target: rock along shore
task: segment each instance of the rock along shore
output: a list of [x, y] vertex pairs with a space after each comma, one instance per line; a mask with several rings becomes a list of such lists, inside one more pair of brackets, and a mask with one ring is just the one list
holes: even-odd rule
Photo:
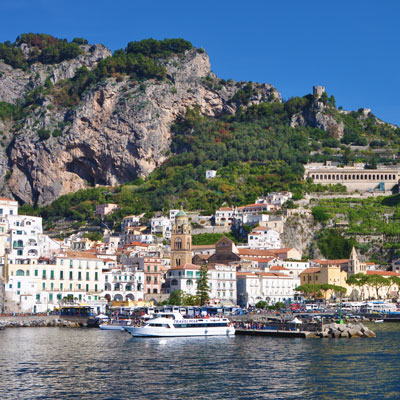
[[57, 327], [76, 328], [82, 326], [78, 323], [58, 318], [45, 317], [35, 318], [29, 317], [25, 318], [21, 317], [12, 317], [0, 318], [0, 327], [5, 328], [33, 327]]
[[316, 337], [325, 338], [346, 338], [369, 337], [376, 337], [375, 333], [367, 327], [360, 323], [347, 323], [345, 324], [332, 323], [328, 324], [325, 324], [320, 332], [316, 333]]

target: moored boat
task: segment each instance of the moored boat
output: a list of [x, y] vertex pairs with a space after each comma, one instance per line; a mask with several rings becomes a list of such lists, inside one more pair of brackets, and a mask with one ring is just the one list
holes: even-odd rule
[[111, 321], [100, 324], [99, 327], [102, 330], [109, 330], [120, 331], [124, 331], [124, 327], [128, 327], [132, 324], [131, 320], [111, 320]]
[[228, 318], [211, 317], [193, 318], [185, 318], [179, 313], [173, 312], [171, 313], [165, 313], [155, 314], [153, 318], [146, 322], [145, 322], [143, 326], [125, 326], [124, 329], [134, 337], [163, 337], [196, 336], [227, 336], [235, 334], [235, 329]]

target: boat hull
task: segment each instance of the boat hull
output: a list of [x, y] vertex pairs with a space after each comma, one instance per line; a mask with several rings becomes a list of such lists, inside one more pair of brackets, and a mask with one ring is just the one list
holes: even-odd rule
[[120, 325], [101, 325], [98, 327], [102, 330], [107, 330], [120, 331], [124, 331], [124, 327]]
[[134, 337], [178, 337], [201, 336], [230, 336], [235, 334], [235, 327], [212, 327], [186, 328], [182, 329], [176, 328], [164, 328], [142, 327], [124, 327], [124, 329]]

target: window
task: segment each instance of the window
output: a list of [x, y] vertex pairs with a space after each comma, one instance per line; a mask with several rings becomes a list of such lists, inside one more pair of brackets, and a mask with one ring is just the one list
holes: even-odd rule
[[78, 288], [80, 291], [81, 287], [81, 284], [78, 284]]
[[154, 283], [157, 284], [157, 276], [155, 276], [154, 279]]
[[147, 266], [147, 271], [150, 272], [150, 266]]
[[193, 271], [187, 271], [186, 273], [188, 277], [193, 277]]
[[71, 291], [73, 286], [71, 282], [69, 286], [69, 287]]
[[89, 284], [86, 284], [86, 292], [90, 291], [89, 290]]
[[51, 285], [51, 290], [54, 290], [54, 284], [52, 281], [50, 285]]
[[62, 265], [65, 263], [63, 261], [65, 260], [61, 259], [60, 262], [61, 266]]
[[3, 209], [1, 207], [0, 209], [0, 215], [4, 214], [3, 213]]
[[60, 271], [60, 280], [63, 280], [63, 271]]
[[78, 280], [82, 280], [82, 275], [80, 270], [78, 273]]
[[50, 273], [50, 279], [54, 279], [54, 270], [51, 270]]
[[40, 299], [40, 294], [37, 294], [36, 297], [36, 301], [38, 301], [39, 303]]
[[86, 272], [86, 280], [90, 280], [89, 277], [89, 272]]
[[63, 283], [60, 283], [60, 290], [63, 290]]
[[146, 282], [149, 283], [151, 283], [151, 277], [149, 276], [146, 277]]
[[24, 276], [24, 271], [22, 270], [17, 270], [16, 275], [17, 276]]
[[17, 288], [20, 289], [21, 287], [21, 282], [17, 282]]
[[18, 256], [22, 256], [23, 254], [23, 250], [17, 250], [17, 254]]
[[154, 266], [154, 272], [157, 272], [157, 266]]
[[73, 260], [70, 260], [70, 268], [74, 267], [73, 266]]
[[70, 271], [69, 274], [69, 280], [72, 280], [73, 278], [73, 271]]
[[95, 283], [94, 288], [95, 292], [99, 291], [98, 290], [98, 285], [96, 284]]
[[42, 289], [45, 290], [46, 288], [46, 284], [44, 281], [42, 284]]
[[38, 275], [38, 270], [35, 270], [34, 272], [34, 276], [37, 277]]
[[95, 272], [95, 281], [99, 280], [98, 279], [98, 272]]
[[46, 279], [46, 270], [43, 270], [42, 273], [42, 279]]

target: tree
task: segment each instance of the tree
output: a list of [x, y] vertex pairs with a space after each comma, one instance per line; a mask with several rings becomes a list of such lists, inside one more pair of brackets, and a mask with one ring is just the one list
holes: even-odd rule
[[209, 295], [208, 274], [208, 268], [206, 264], [205, 264], [201, 266], [200, 271], [200, 276], [198, 280], [197, 281], [197, 296], [199, 296], [200, 300], [200, 305], [204, 305], [208, 303], [210, 298], [209, 299]]
[[260, 301], [256, 303], [255, 306], [257, 308], [261, 309], [265, 309], [267, 306], [267, 302], [263, 301]]
[[320, 285], [314, 284], [310, 284], [306, 283], [306, 284], [301, 285], [296, 288], [295, 291], [302, 293], [304, 295], [309, 298], [314, 298], [321, 297], [322, 295], [321, 289]]
[[368, 284], [374, 288], [375, 288], [376, 292], [376, 299], [379, 299], [379, 290], [383, 287], [387, 286], [391, 283], [390, 280], [382, 276], [377, 274], [373, 274], [368, 276]]
[[171, 305], [179, 305], [177, 306], [183, 305], [184, 301], [185, 294], [183, 290], [174, 290], [170, 295], [168, 302]]
[[325, 222], [329, 220], [330, 216], [329, 214], [324, 207], [318, 206], [316, 206], [312, 208], [312, 214], [316, 222]]
[[399, 299], [400, 295], [400, 277], [398, 276], [392, 276], [390, 279], [393, 285], [397, 285], [397, 296]]
[[348, 285], [360, 288], [360, 290], [362, 294], [362, 300], [364, 297], [364, 291], [363, 289], [365, 285], [366, 285], [368, 281], [368, 277], [367, 275], [362, 273], [357, 273], [359, 274], [354, 274], [349, 277], [346, 281], [346, 282]]

